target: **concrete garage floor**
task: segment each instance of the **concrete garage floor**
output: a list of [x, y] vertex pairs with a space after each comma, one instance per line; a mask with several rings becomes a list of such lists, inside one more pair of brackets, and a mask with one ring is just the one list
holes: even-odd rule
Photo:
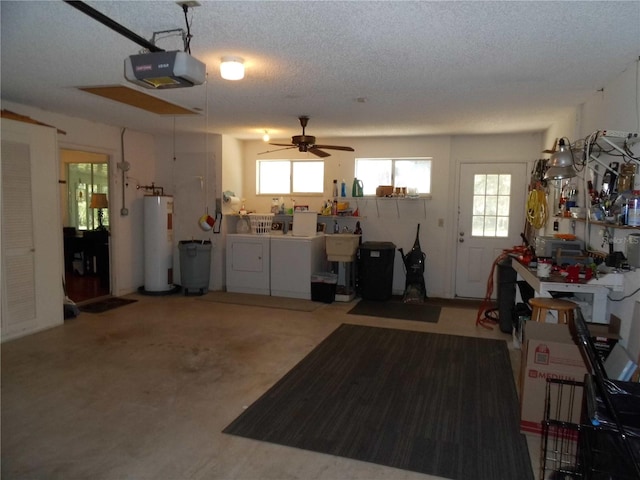
[[[157, 297], [130, 295], [139, 302], [100, 314], [84, 313], [56, 328], [2, 344], [2, 479], [422, 479], [437, 477], [221, 434], [222, 429], [343, 322], [357, 324], [510, 340], [509, 335], [475, 326], [476, 310], [443, 307], [439, 323], [435, 324], [346, 315], [353, 303], [323, 304], [314, 312], [305, 312], [217, 303], [180, 295]], [[534, 474], [538, 474], [539, 437], [528, 436]], [[511, 351], [514, 373], [519, 368], [519, 351]]]

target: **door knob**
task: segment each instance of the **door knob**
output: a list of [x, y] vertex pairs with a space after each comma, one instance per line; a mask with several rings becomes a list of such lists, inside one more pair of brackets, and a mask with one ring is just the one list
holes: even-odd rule
[[459, 232], [459, 234], [461, 237], [464, 236], [464, 232]]
[[464, 243], [464, 238], [459, 238], [459, 243]]

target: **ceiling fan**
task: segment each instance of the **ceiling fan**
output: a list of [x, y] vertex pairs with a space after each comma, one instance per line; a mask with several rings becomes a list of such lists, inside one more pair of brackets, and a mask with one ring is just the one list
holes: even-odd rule
[[[347, 151], [355, 151], [352, 147], [345, 146], [325, 145], [316, 144], [316, 139], [314, 136], [306, 135], [305, 131], [309, 118], [308, 116], [300, 116], [299, 120], [302, 127], [302, 134], [293, 136], [290, 144], [278, 143], [270, 143], [270, 145], [287, 147], [279, 150], [281, 150], [296, 148], [301, 152], [308, 152], [320, 157], [327, 157], [331, 155], [321, 149], [329, 149]], [[269, 153], [277, 150], [271, 150], [263, 153]]]

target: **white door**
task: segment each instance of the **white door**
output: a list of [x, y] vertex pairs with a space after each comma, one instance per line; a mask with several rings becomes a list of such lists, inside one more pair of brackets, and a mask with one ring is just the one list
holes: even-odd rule
[[63, 309], [64, 295], [62, 287], [63, 272], [62, 238], [59, 206], [58, 181], [57, 131], [53, 128], [2, 119], [1, 159], [2, 247], [2, 300], [1, 311], [2, 339], [7, 340], [63, 323]]
[[[504, 250], [520, 244], [525, 220], [525, 202], [527, 194], [527, 165], [523, 163], [519, 164], [495, 163], [486, 164], [462, 163], [460, 168], [456, 268], [456, 296], [471, 298], [484, 298], [487, 291], [488, 280], [495, 260]], [[497, 293], [497, 286], [493, 293]]]

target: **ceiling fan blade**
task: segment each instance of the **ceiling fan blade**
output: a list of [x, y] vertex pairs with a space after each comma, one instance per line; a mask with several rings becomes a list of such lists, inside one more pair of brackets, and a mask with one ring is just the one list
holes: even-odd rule
[[330, 156], [330, 154], [321, 150], [318, 149], [318, 146], [313, 146], [315, 147], [310, 147], [306, 150], [309, 152], [317, 156], [322, 158]]
[[314, 145], [314, 148], [330, 149], [346, 151], [355, 151], [352, 147], [344, 146], [323, 145]]
[[[290, 145], [283, 148], [271, 150], [266, 151], [257, 153], [259, 155], [275, 152], [283, 150], [287, 150], [292, 148], [296, 148], [296, 146], [292, 146]], [[270, 144], [273, 145], [279, 145], [277, 144]]]
[[293, 147], [297, 146], [295, 145], [290, 143], [286, 144], [282, 143], [269, 143], [269, 145], [280, 146]]

